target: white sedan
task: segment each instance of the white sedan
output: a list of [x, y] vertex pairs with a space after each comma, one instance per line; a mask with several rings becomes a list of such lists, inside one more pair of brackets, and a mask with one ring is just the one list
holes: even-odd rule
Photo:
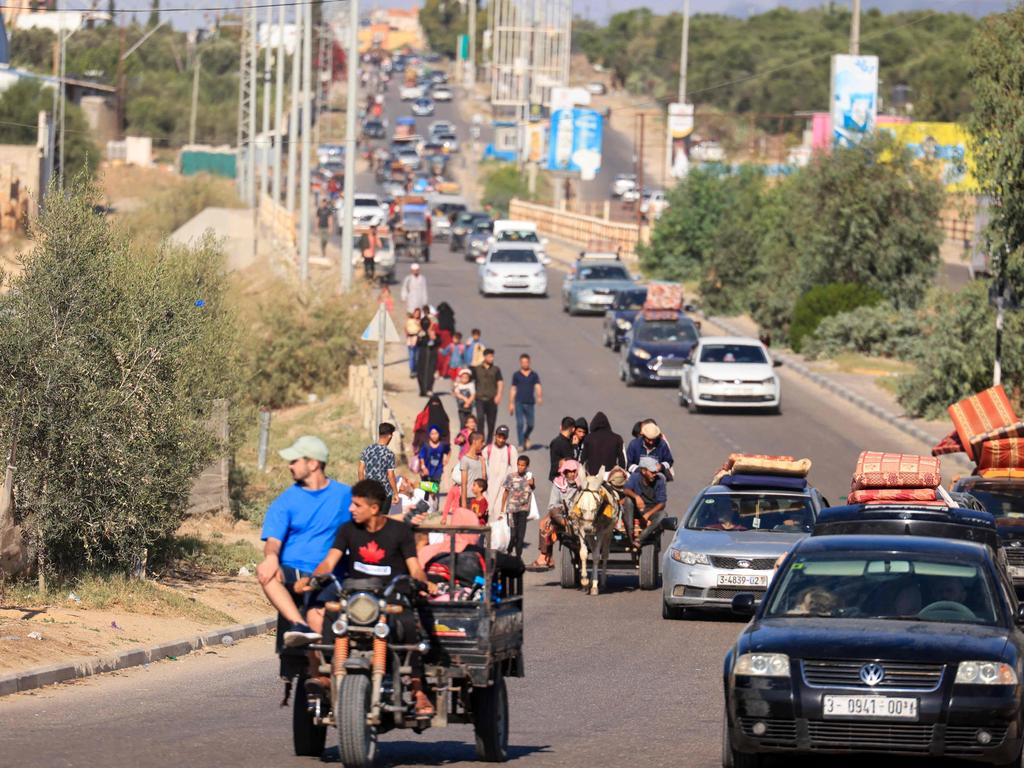
[[409, 85], [400, 87], [400, 99], [403, 101], [413, 101], [424, 97], [424, 88], [419, 85]]
[[781, 412], [781, 393], [780, 380], [774, 370], [782, 362], [772, 360], [765, 345], [757, 339], [741, 337], [707, 337], [701, 338], [685, 362], [679, 390], [679, 403], [694, 412], [707, 408], [763, 408], [775, 413]]
[[[359, 193], [353, 197], [353, 221], [357, 228], [368, 228], [372, 226], [381, 226], [385, 221], [387, 209], [381, 202], [377, 195]], [[344, 204], [343, 198], [339, 198], [336, 208], [337, 223], [339, 231], [343, 228]]]
[[547, 296], [547, 278], [545, 266], [535, 248], [527, 245], [499, 244], [490, 248], [485, 256], [480, 256], [476, 261], [479, 266], [478, 279], [478, 290], [484, 297], [502, 294], [530, 294], [540, 296]]

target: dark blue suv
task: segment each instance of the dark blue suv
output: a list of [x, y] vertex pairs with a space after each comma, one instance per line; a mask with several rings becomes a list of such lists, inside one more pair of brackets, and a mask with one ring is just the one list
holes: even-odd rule
[[[698, 343], [699, 331], [695, 323], [683, 313], [667, 313], [671, 319], [650, 319], [642, 312], [636, 315], [632, 326], [623, 339], [619, 367], [620, 379], [630, 386], [643, 383], [665, 383], [678, 384], [683, 372], [683, 362], [689, 357], [691, 349]], [[657, 317], [663, 317], [666, 313], [658, 313]]]
[[637, 287], [635, 288], [619, 290], [616, 294], [611, 305], [605, 314], [603, 324], [603, 342], [606, 347], [610, 347], [614, 352], [618, 352], [625, 336], [632, 327], [634, 319], [645, 303], [647, 295], [647, 287]]

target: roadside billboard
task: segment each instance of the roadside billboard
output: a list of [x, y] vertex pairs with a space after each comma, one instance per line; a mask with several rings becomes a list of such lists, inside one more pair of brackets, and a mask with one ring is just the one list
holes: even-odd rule
[[669, 166], [671, 176], [677, 179], [681, 179], [687, 175], [689, 169], [688, 144], [688, 138], [694, 130], [694, 105], [689, 103], [671, 103], [668, 107], [667, 123], [669, 138]]
[[602, 160], [603, 128], [603, 117], [596, 110], [572, 108], [555, 110], [552, 114], [548, 142], [548, 169], [554, 171], [579, 172], [582, 180], [593, 180], [600, 169]]
[[832, 142], [834, 146], [847, 147], [855, 145], [874, 130], [877, 113], [877, 102], [879, 61], [877, 56], [832, 55], [830, 90], [830, 108], [832, 131]]
[[939, 122], [913, 122], [907, 124], [887, 126], [880, 129], [889, 131], [899, 142], [907, 147], [920, 162], [931, 168], [948, 192], [965, 193], [975, 193], [979, 190], [974, 173], [974, 162], [970, 149], [970, 136], [959, 124]]

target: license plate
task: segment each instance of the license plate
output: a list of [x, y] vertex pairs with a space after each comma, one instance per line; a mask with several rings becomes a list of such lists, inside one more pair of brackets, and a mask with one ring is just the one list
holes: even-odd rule
[[916, 720], [918, 716], [918, 699], [912, 698], [860, 695], [825, 695], [822, 704], [824, 717], [844, 717], [878, 719]]
[[728, 394], [735, 396], [746, 396], [751, 395], [755, 393], [753, 387], [745, 386], [747, 387], [742, 386], [738, 387], [730, 387], [728, 390]]
[[667, 367], [663, 367], [658, 370], [658, 374], [665, 377], [682, 377], [682, 368]]
[[1012, 579], [1024, 579], [1024, 566], [1009, 566], [1009, 573]]
[[763, 587], [767, 587], [768, 583], [768, 574], [720, 574], [716, 577], [718, 586]]

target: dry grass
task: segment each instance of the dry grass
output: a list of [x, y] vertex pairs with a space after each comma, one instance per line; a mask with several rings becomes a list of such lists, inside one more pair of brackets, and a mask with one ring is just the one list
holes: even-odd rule
[[117, 609], [127, 613], [179, 617], [210, 624], [217, 623], [226, 624], [232, 622], [232, 617], [222, 612], [152, 581], [133, 580], [121, 575], [89, 575], [68, 584], [53, 585], [44, 593], [40, 593], [34, 586], [27, 584], [8, 585], [1, 603], [28, 609], [41, 609], [51, 605], [66, 605], [69, 593], [73, 592], [80, 600], [80, 607], [85, 609], [106, 610]]

